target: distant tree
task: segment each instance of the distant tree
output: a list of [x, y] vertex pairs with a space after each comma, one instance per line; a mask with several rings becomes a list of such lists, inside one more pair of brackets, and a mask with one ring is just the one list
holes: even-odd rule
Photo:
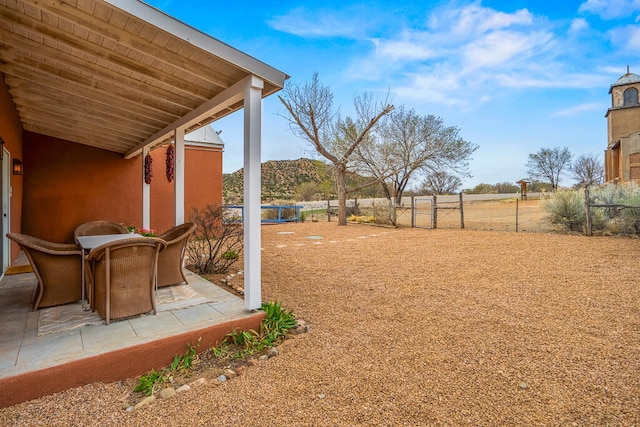
[[565, 169], [570, 168], [572, 156], [567, 147], [561, 148], [558, 147], [554, 148], [542, 148], [536, 153], [529, 154], [529, 158], [527, 165], [529, 176], [534, 179], [545, 180], [550, 183], [553, 191], [557, 190], [560, 178]]
[[296, 201], [310, 201], [315, 200], [317, 195], [320, 191], [319, 192], [319, 187], [316, 183], [312, 182], [304, 182], [299, 185], [296, 190]]
[[461, 178], [443, 171], [435, 171], [427, 176], [422, 183], [421, 188], [421, 192], [424, 194], [452, 194], [457, 193], [462, 184]]
[[587, 155], [581, 155], [574, 161], [571, 167], [571, 171], [573, 174], [573, 178], [578, 182], [578, 187], [583, 187], [602, 184], [604, 181], [604, 166], [598, 155], [592, 154]]
[[520, 191], [520, 186], [509, 182], [499, 182], [494, 185], [494, 187], [496, 194], [501, 194], [516, 193]]
[[356, 119], [349, 118], [341, 119], [338, 110], [333, 109], [333, 94], [328, 86], [323, 86], [318, 79], [318, 74], [314, 73], [311, 82], [304, 85], [287, 84], [283, 90], [283, 96], [278, 96], [289, 114], [285, 117], [289, 122], [292, 132], [297, 136], [310, 143], [318, 153], [331, 162], [334, 166], [338, 198], [338, 225], [346, 225], [346, 185], [345, 180], [350, 159], [355, 150], [382, 117], [388, 114], [394, 109], [390, 104], [372, 105], [371, 97], [365, 94], [354, 98], [356, 113]]
[[400, 205], [404, 190], [417, 173], [427, 176], [438, 171], [449, 170], [461, 175], [467, 175], [468, 162], [472, 154], [477, 150], [478, 146], [467, 141], [460, 137], [458, 128], [444, 125], [443, 119], [432, 115], [420, 116], [412, 109], [408, 110], [400, 106], [381, 121], [374, 134], [370, 134], [356, 150], [356, 162], [357, 170], [380, 181], [387, 199], [395, 205]]
[[465, 193], [472, 194], [488, 194], [493, 192], [494, 191], [494, 186], [490, 184], [484, 183], [479, 183], [481, 184], [477, 184], [474, 188], [465, 190]]

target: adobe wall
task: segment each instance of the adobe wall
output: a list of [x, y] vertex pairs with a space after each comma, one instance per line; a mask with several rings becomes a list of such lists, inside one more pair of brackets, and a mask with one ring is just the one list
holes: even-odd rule
[[628, 136], [632, 133], [638, 131], [638, 120], [640, 116], [640, 107], [627, 107], [608, 111], [607, 117], [609, 142], [616, 141], [623, 137]]
[[[9, 164], [12, 165], [12, 158], [23, 159], [22, 146], [22, 129], [17, 110], [11, 98], [1, 73], [0, 74], [0, 137], [5, 141], [5, 147], [8, 151], [11, 157]], [[12, 189], [10, 203], [10, 228], [12, 232], [20, 231], [21, 227], [23, 183], [23, 176], [10, 174], [10, 185]], [[13, 260], [17, 255], [19, 251], [18, 245], [11, 241], [11, 253], [10, 260]]]
[[[24, 136], [24, 208], [22, 218], [22, 232], [56, 242], [72, 242], [75, 227], [84, 222], [95, 220], [108, 220], [142, 227], [142, 157], [126, 160], [120, 154], [25, 131]], [[185, 203], [186, 221], [191, 207], [222, 202], [222, 152], [196, 150], [190, 148], [185, 151]], [[174, 225], [174, 195], [173, 182], [168, 184], [165, 173], [165, 148], [152, 151], [154, 172], [151, 188], [151, 226], [160, 233]]]

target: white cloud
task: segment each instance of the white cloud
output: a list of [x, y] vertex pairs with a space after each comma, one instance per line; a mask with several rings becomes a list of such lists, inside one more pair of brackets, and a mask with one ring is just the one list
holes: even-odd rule
[[589, 30], [589, 25], [587, 21], [583, 18], [577, 18], [572, 20], [568, 33], [571, 35], [576, 35], [582, 33], [586, 32], [585, 31]]
[[298, 7], [281, 16], [274, 17], [268, 21], [269, 25], [276, 30], [303, 37], [334, 37], [359, 38], [363, 36], [363, 32], [367, 26], [365, 22], [354, 18], [356, 15], [349, 13], [342, 13], [338, 11], [324, 10], [311, 11], [302, 7]]
[[604, 19], [610, 19], [628, 17], [640, 11], [640, 0], [588, 0], [579, 6], [579, 12], [585, 12], [597, 15]]
[[600, 103], [586, 103], [584, 104], [576, 105], [556, 112], [551, 115], [554, 117], [573, 116], [581, 114], [585, 112], [598, 111], [604, 111], [605, 107]]
[[622, 49], [635, 53], [640, 49], [640, 25], [629, 25], [612, 29], [609, 33], [612, 43]]

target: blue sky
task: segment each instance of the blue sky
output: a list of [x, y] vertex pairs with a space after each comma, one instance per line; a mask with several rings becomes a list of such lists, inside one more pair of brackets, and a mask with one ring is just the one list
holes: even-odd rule
[[[150, 4], [184, 22], [290, 75], [290, 83], [306, 83], [316, 71], [322, 83], [332, 89], [343, 116], [353, 114], [353, 96], [368, 90], [381, 100], [390, 94], [392, 103], [415, 109], [419, 114], [440, 116], [447, 125], [458, 127], [463, 138], [480, 146], [470, 164], [471, 178], [464, 179], [464, 188], [470, 188], [479, 183], [514, 182], [526, 176], [527, 156], [543, 147], [567, 147], [575, 155], [596, 154], [602, 157], [607, 144], [607, 124], [604, 116], [611, 103], [609, 88], [629, 68], [640, 75], [640, 0], [531, 1], [515, 0], [395, 2], [391, 1], [256, 2], [211, 2], [207, 0], [151, 0]], [[309, 145], [293, 136], [286, 120], [279, 115], [285, 112], [277, 96], [270, 96], [263, 103], [263, 161], [311, 157], [314, 153]], [[232, 172], [242, 167], [242, 114], [236, 114], [213, 124], [225, 143], [223, 172]], [[563, 178], [560, 185], [572, 185], [570, 178]]]

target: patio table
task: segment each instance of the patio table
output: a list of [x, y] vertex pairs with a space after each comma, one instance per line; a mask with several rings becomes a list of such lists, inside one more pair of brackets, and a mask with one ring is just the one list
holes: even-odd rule
[[82, 276], [81, 281], [82, 285], [82, 307], [83, 311], [87, 311], [91, 309], [85, 305], [86, 298], [85, 297], [85, 263], [84, 256], [93, 249], [103, 244], [112, 242], [114, 241], [127, 239], [137, 237], [142, 237], [142, 235], [135, 233], [128, 233], [126, 234], [116, 234], [96, 235], [78, 236], [77, 239], [79, 245], [83, 252], [83, 259], [81, 267], [81, 272]]

